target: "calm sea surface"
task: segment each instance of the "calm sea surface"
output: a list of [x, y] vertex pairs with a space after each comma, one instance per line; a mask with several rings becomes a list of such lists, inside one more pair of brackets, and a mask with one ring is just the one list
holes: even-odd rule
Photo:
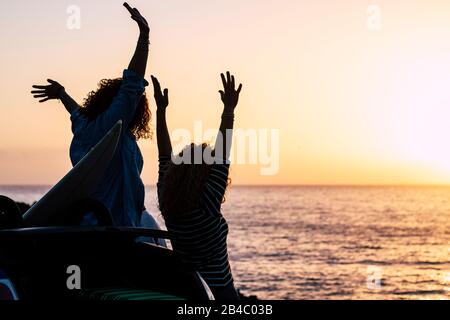
[[[232, 267], [237, 287], [247, 294], [253, 294], [266, 299], [450, 299], [450, 188], [442, 187], [235, 187], [229, 190], [223, 212], [230, 225], [229, 246]], [[30, 203], [40, 198], [50, 187], [0, 187], [0, 193], [19, 201]], [[156, 188], [148, 187], [146, 205], [162, 223], [156, 205]]]

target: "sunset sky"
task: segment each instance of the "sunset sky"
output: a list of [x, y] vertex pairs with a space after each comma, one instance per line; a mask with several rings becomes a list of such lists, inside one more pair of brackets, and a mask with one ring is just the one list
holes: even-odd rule
[[[147, 79], [154, 73], [170, 91], [169, 130], [181, 128], [193, 130], [195, 121], [202, 121], [203, 128], [218, 128], [222, 106], [219, 99], [220, 73], [230, 69], [244, 86], [236, 115], [236, 127], [244, 129], [278, 129], [280, 134], [279, 173], [272, 176], [260, 175], [261, 165], [235, 165], [231, 172], [235, 184], [450, 184], [450, 2], [431, 0], [362, 1], [358, 0], [329, 1], [325, 0], [191, 0], [135, 0], [128, 2], [139, 9], [151, 24], [151, 48]], [[38, 104], [30, 93], [32, 84], [43, 84], [48, 77], [59, 81], [80, 104], [86, 94], [95, 88], [100, 79], [120, 76], [132, 56], [138, 33], [137, 27], [119, 1], [106, 0], [34, 1], [9, 1], [0, 12], [1, 57], [0, 62], [0, 184], [53, 184], [71, 168], [68, 151], [71, 140], [70, 120], [62, 104], [56, 101]], [[145, 162], [143, 181], [149, 185], [155, 184], [157, 151], [155, 140], [140, 143]], [[381, 10], [380, 31], [374, 31], [367, 27], [368, 5], [377, 5]], [[81, 8], [81, 29], [70, 30], [66, 25], [69, 15], [66, 11], [71, 4]]]

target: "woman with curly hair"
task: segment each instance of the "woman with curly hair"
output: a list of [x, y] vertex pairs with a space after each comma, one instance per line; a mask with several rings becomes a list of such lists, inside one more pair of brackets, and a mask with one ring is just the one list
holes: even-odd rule
[[221, 208], [228, 183], [229, 167], [229, 157], [234, 117], [234, 110], [237, 105], [242, 84], [236, 90], [234, 77], [228, 71], [226, 76], [221, 74], [224, 89], [219, 92], [224, 105], [221, 123], [214, 150], [206, 144], [198, 146], [193, 144], [186, 146], [179, 155], [173, 157], [171, 143], [166, 122], [166, 109], [169, 103], [167, 88], [163, 93], [157, 79], [152, 77], [157, 107], [157, 140], [159, 155], [159, 176], [157, 185], [160, 211], [165, 220], [167, 228], [174, 236], [172, 243], [173, 250], [179, 253], [186, 263], [199, 272], [208, 284], [217, 300], [235, 300], [240, 298], [235, 288], [228, 258], [227, 243], [228, 225], [221, 212]]
[[140, 32], [136, 49], [127, 69], [123, 73], [123, 78], [101, 80], [98, 89], [89, 93], [82, 106], [78, 105], [67, 93], [62, 85], [55, 81], [48, 79], [49, 85], [43, 86], [32, 86], [36, 89], [31, 93], [42, 102], [52, 99], [60, 99], [71, 116], [73, 138], [70, 149], [70, 155], [73, 166], [77, 164], [102, 138], [118, 121], [122, 120], [123, 126], [122, 135], [115, 154], [103, 178], [92, 197], [101, 202], [109, 209], [115, 225], [124, 226], [139, 227], [144, 206], [145, 190], [140, 176], [143, 166], [143, 158], [136, 141], [140, 139], [145, 139], [151, 137], [151, 131], [149, 125], [151, 118], [148, 102], [144, 91], [148, 83], [144, 78], [146, 69], [149, 49], [149, 26], [146, 20], [136, 8], [131, 8], [128, 4], [124, 3], [133, 20], [137, 22]]

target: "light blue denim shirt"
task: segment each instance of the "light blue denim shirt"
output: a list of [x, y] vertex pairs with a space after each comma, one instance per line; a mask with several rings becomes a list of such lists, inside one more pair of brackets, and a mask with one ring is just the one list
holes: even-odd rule
[[109, 108], [95, 119], [90, 121], [80, 113], [80, 109], [76, 109], [71, 113], [72, 131], [74, 136], [70, 148], [70, 157], [74, 166], [88, 153], [119, 120], [123, 120], [122, 134], [115, 154], [104, 176], [97, 189], [90, 197], [103, 203], [110, 211], [115, 225], [120, 226], [139, 227], [144, 204], [145, 192], [143, 183], [140, 177], [143, 166], [143, 157], [134, 137], [129, 129], [129, 125], [133, 118], [138, 103], [148, 83], [145, 79], [132, 71], [126, 69], [123, 73], [123, 81], [118, 93]]

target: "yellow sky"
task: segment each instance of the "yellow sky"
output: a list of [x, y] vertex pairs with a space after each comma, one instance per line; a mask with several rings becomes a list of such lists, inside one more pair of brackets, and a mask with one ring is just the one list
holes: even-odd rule
[[[275, 176], [262, 176], [258, 165], [234, 165], [232, 172], [235, 184], [361, 184], [450, 183], [450, 3], [446, 1], [361, 1], [240, 0], [150, 1], [132, 1], [147, 17], [151, 25], [151, 54], [148, 75], [155, 74], [170, 91], [169, 127], [193, 130], [195, 120], [202, 120], [205, 128], [218, 127], [221, 108], [217, 91], [220, 87], [219, 73], [230, 69], [244, 85], [235, 126], [245, 129], [278, 129], [280, 133], [280, 170]], [[0, 184], [52, 184], [70, 169], [68, 150], [71, 138], [69, 117], [59, 102], [38, 104], [29, 93], [32, 84], [42, 82], [49, 77], [60, 81], [79, 102], [103, 78], [120, 76], [131, 56], [137, 36], [137, 29], [118, 1], [105, 0], [37, 1], [18, 0], [8, 4], [8, 9], [0, 12], [1, 59], [0, 66]], [[146, 184], [155, 184], [157, 155], [155, 141], [140, 142], [146, 165], [142, 177]], [[367, 8], [372, 3], [381, 9], [381, 31], [375, 32], [367, 28]], [[66, 27], [67, 7], [74, 4], [81, 8], [81, 30], [70, 30]]]

